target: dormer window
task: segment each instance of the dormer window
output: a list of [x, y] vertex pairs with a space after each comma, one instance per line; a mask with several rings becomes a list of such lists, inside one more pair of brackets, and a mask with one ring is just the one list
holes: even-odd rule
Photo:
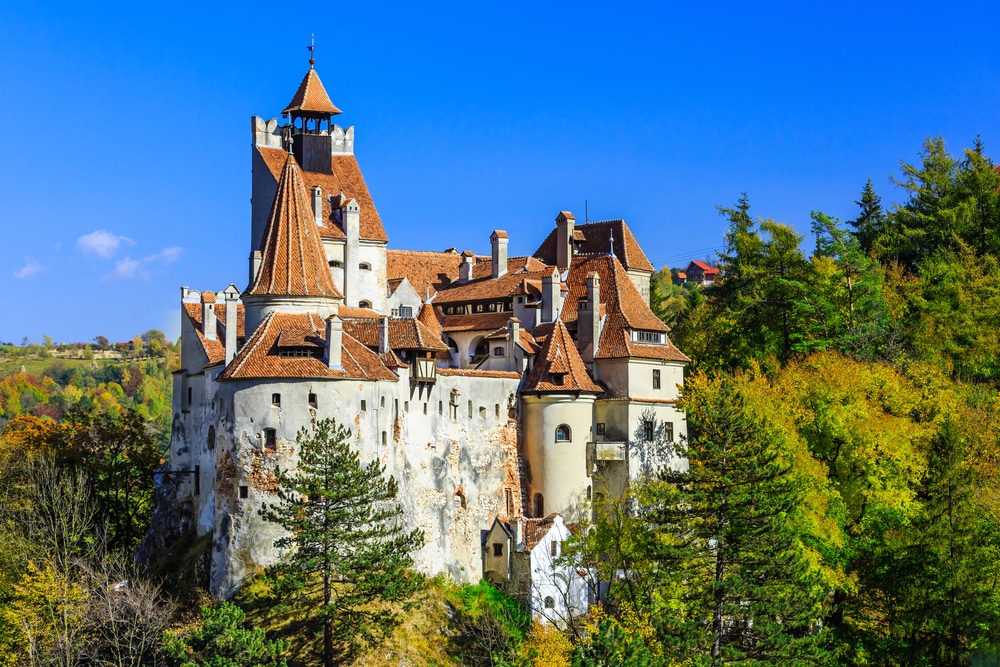
[[662, 332], [635, 330], [633, 333], [633, 339], [635, 342], [647, 344], [665, 344], [664, 335]]
[[551, 373], [552, 384], [556, 386], [563, 386], [565, 378], [565, 373]]

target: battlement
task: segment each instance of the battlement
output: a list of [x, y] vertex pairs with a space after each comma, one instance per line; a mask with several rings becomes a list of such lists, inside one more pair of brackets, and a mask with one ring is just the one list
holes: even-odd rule
[[[266, 120], [255, 115], [252, 119], [252, 130], [255, 146], [275, 148], [284, 148], [284, 126], [280, 125], [277, 118]], [[331, 155], [354, 155], [354, 127], [343, 128], [333, 123], [330, 130], [322, 130], [308, 136], [329, 137], [331, 145]], [[293, 137], [303, 134], [301, 128], [293, 128]]]

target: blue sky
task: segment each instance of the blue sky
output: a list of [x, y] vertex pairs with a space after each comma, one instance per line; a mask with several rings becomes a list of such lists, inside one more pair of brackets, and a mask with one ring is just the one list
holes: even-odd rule
[[724, 223], [715, 210], [747, 191], [756, 216], [773, 217], [808, 233], [811, 209], [850, 219], [867, 177], [888, 203], [901, 197], [889, 180], [902, 159], [914, 162], [926, 136], [942, 135], [954, 153], [982, 135], [988, 154], [1000, 160], [1000, 54], [994, 35], [1000, 12], [995, 3], [798, 3], [781, 5], [681, 3], [399, 3], [239, 4], [6, 2], [0, 5], [0, 112], [5, 121], [0, 166], [0, 294], [0, 340], [89, 340], [100, 334], [120, 341], [153, 327], [177, 335], [179, 286], [220, 290], [231, 282], [244, 289], [249, 251], [250, 116], [275, 117], [291, 97], [307, 67], [309, 34], [316, 33], [318, 70], [334, 102], [345, 112], [337, 120], [356, 127], [356, 152], [394, 248], [468, 248], [486, 253], [491, 229], [507, 229], [513, 255], [533, 252], [562, 208], [592, 219], [624, 217], [657, 267], [704, 257], [720, 246]]

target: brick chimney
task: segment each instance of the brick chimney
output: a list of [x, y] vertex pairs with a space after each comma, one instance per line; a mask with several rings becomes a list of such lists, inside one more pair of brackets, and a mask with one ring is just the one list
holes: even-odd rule
[[551, 274], [544, 277], [542, 281], [542, 311], [541, 322], [545, 323], [550, 322], [554, 322], [558, 317], [561, 310], [562, 304], [561, 283], [559, 271], [554, 267]]
[[590, 272], [586, 278], [587, 292], [587, 300], [581, 300], [578, 305], [578, 327], [577, 331], [579, 351], [584, 362], [588, 363], [592, 362], [599, 343], [601, 333], [600, 300], [600, 280], [597, 272]]
[[507, 273], [507, 260], [508, 234], [502, 230], [494, 230], [490, 238], [492, 250], [492, 278], [495, 279]]
[[476, 262], [475, 256], [471, 251], [467, 250], [462, 252], [462, 264], [460, 265], [459, 282], [464, 283], [468, 282], [471, 280], [473, 272], [473, 268]]
[[238, 326], [238, 304], [239, 292], [233, 283], [224, 291], [225, 303], [225, 363], [228, 365], [235, 355], [237, 350]]
[[342, 359], [343, 331], [343, 324], [341, 319], [336, 312], [326, 319], [326, 344], [327, 348], [326, 352], [328, 369], [343, 370]]
[[570, 267], [574, 251], [575, 218], [571, 212], [567, 211], [561, 211], [556, 218], [557, 240], [557, 265], [560, 270], [565, 270]]

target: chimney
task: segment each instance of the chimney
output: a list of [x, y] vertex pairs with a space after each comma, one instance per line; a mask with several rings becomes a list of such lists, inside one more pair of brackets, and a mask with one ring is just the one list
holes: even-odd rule
[[358, 307], [360, 299], [359, 289], [360, 239], [360, 207], [356, 199], [352, 198], [341, 206], [341, 218], [346, 240], [344, 255], [344, 286], [345, 304], [351, 307]]
[[341, 319], [335, 311], [326, 321], [327, 366], [331, 369], [339, 370], [343, 370], [342, 358], [343, 324]]
[[235, 356], [237, 349], [238, 325], [238, 301], [239, 293], [235, 285], [231, 284], [224, 292], [225, 300], [225, 362], [227, 366]]
[[557, 238], [557, 266], [562, 270], [569, 268], [573, 257], [574, 247], [575, 218], [571, 212], [565, 211], [561, 211], [556, 218]]
[[462, 252], [462, 263], [460, 266], [459, 282], [463, 283], [468, 282], [471, 280], [476, 259], [474, 254], [471, 251], [467, 250]]
[[379, 321], [378, 328], [378, 348], [379, 354], [386, 354], [389, 350], [389, 328], [388, 317], [383, 316]]
[[201, 300], [203, 313], [202, 322], [203, 333], [206, 338], [210, 340], [217, 340], [217, 328], [215, 310], [215, 297], [214, 293], [210, 291], [202, 292]]
[[545, 276], [542, 281], [542, 315], [541, 320], [543, 323], [554, 322], [558, 317], [561, 311], [562, 303], [561, 284], [560, 275], [557, 269], [553, 267], [551, 275]]
[[597, 272], [590, 272], [586, 278], [587, 296], [585, 302], [582, 298], [578, 306], [578, 344], [582, 359], [587, 363], [592, 362], [599, 343], [601, 333], [600, 302], [600, 281]]
[[323, 220], [322, 209], [323, 195], [321, 186], [315, 186], [312, 190], [312, 204], [316, 226], [324, 226]]
[[490, 238], [492, 250], [492, 278], [495, 279], [507, 273], [507, 259], [508, 235], [504, 230], [494, 230]]
[[262, 254], [260, 250], [256, 250], [251, 254], [250, 261], [250, 265], [249, 288], [254, 285], [262, 263]]
[[508, 339], [507, 343], [508, 347], [507, 351], [509, 363], [508, 371], [521, 371], [516, 362], [516, 355], [517, 345], [519, 341], [520, 321], [517, 317], [511, 317], [508, 321]]
[[181, 295], [182, 301], [186, 299], [187, 299], [189, 292], [189, 287], [187, 286], [183, 286], [179, 289], [181, 289]]

